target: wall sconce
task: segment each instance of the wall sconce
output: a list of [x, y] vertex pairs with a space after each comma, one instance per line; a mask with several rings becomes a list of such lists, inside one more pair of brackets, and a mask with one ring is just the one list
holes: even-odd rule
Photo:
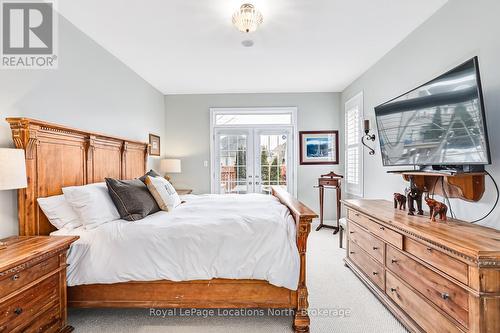
[[369, 150], [369, 155], [373, 155], [375, 154], [375, 150], [367, 145], [364, 140], [376, 141], [375, 140], [375, 134], [370, 135], [369, 133], [370, 131], [370, 122], [367, 118], [367, 120], [364, 120], [364, 130], [365, 134], [362, 138], [361, 140], [363, 145]]

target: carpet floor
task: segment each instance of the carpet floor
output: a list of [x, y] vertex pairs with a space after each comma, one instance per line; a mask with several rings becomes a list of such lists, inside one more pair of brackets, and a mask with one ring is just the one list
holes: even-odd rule
[[[312, 229], [308, 243], [308, 281], [311, 324], [310, 328], [312, 333], [403, 333], [408, 332], [342, 262], [346, 250], [338, 248], [338, 236], [333, 236], [331, 230], [324, 229], [317, 232]], [[188, 311], [181, 313], [178, 309], [175, 314], [152, 316], [149, 309], [69, 309], [68, 318], [69, 324], [75, 327], [75, 333], [94, 332], [105, 333], [109, 332], [140, 333], [172, 332], [179, 333], [227, 333], [232, 332], [253, 333], [257, 332], [282, 333], [291, 333], [292, 317], [282, 313], [278, 315], [264, 311], [264, 313], [247, 313], [240, 316], [224, 313], [208, 316], [203, 313], [189, 315]]]

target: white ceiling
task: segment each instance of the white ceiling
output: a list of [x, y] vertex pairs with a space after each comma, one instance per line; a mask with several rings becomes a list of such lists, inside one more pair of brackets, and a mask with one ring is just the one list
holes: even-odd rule
[[[243, 1], [239, 0], [150, 0], [146, 1], [116, 0], [73, 0], [59, 2], [60, 13], [164, 94], [260, 92], [310, 92], [341, 91], [443, 5], [447, 0], [251, 0], [264, 15], [264, 23], [255, 33], [248, 35], [240, 32], [232, 26], [231, 16]], [[256, 44], [250, 48], [243, 47], [240, 42], [251, 38]]]

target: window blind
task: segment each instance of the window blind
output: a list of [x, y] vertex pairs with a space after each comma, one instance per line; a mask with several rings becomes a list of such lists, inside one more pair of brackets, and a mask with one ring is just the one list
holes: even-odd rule
[[345, 157], [346, 191], [347, 193], [358, 196], [362, 196], [362, 158], [361, 143], [362, 103], [362, 94], [358, 94], [346, 103], [345, 108]]

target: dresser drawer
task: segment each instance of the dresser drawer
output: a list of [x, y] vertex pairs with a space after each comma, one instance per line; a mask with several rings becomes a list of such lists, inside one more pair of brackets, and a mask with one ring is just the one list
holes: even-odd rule
[[24, 330], [24, 327], [29, 326], [35, 319], [38, 314], [46, 311], [51, 308], [59, 306], [59, 275], [55, 274], [40, 283], [17, 295], [7, 300], [0, 305], [0, 332], [10, 332], [15, 329]]
[[367, 253], [362, 250], [361, 248], [351, 241], [349, 243], [349, 251], [348, 255], [351, 260], [366, 274], [371, 281], [377, 285], [380, 289], [384, 290], [384, 280], [385, 282], [384, 274], [384, 270], [383, 266], [379, 264], [373, 259], [369, 257]]
[[400, 234], [386, 227], [372, 219], [356, 211], [352, 210], [348, 210], [348, 218], [353, 221], [366, 228], [372, 233], [387, 242], [391, 244], [400, 249], [404, 248], [403, 247], [403, 236]]
[[424, 299], [414, 292], [396, 277], [389, 272], [386, 272], [386, 292], [390, 298], [412, 318], [426, 333], [449, 333], [462, 332], [449, 320]]
[[359, 226], [352, 222], [349, 222], [349, 239], [354, 243], [364, 250], [369, 254], [375, 259], [381, 263], [383, 263], [384, 251], [384, 243], [380, 240], [376, 238], [366, 231]]
[[468, 292], [462, 288], [410, 258], [398, 250], [390, 246], [387, 246], [386, 253], [386, 264], [387, 268], [404, 281], [410, 285], [452, 317], [466, 327], [468, 326]]
[[468, 285], [468, 266], [464, 263], [441, 252], [411, 239], [407, 238], [405, 240], [405, 251], [415, 256], [440, 270], [461, 282]]
[[59, 260], [58, 256], [54, 256], [35, 265], [19, 272], [10, 274], [4, 277], [0, 281], [0, 298], [5, 296], [18, 289], [26, 285], [48, 273], [55, 270], [59, 267]]

